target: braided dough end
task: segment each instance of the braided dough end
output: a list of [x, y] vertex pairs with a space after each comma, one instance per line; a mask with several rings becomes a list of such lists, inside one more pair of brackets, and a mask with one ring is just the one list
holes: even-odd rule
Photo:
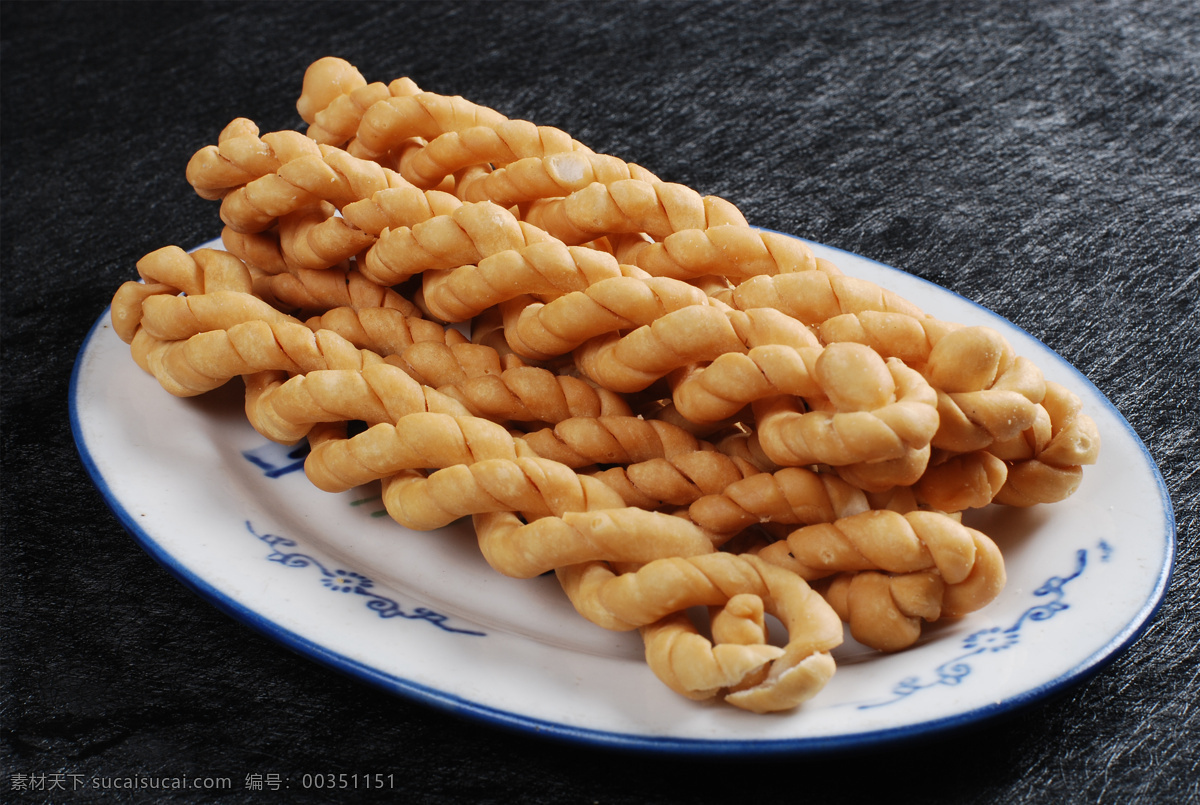
[[766, 680], [749, 689], [728, 694], [724, 701], [737, 707], [757, 713], [775, 712], [793, 709], [815, 696], [831, 679], [836, 669], [835, 662], [830, 654], [822, 652], [812, 654], [791, 667], [782, 667], [778, 661], [772, 665]]
[[675, 613], [640, 630], [645, 643], [647, 663], [661, 681], [674, 691], [690, 699], [703, 700], [717, 696], [722, 689], [734, 687], [761, 670], [769, 663], [783, 655], [783, 648], [763, 643], [748, 644], [712, 643], [697, 632], [685, 613]]
[[337, 98], [367, 84], [365, 79], [358, 70], [345, 60], [330, 56], [316, 60], [306, 70], [302, 84], [302, 92], [297, 101], [297, 110], [305, 122], [311, 124], [315, 120], [316, 114], [325, 108]]

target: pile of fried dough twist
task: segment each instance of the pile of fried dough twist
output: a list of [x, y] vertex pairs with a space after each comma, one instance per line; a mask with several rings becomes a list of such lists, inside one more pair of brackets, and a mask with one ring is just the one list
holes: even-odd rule
[[836, 670], [830, 652], [849, 634], [864, 645], [889, 653], [915, 644], [925, 623], [963, 616], [994, 600], [1005, 582], [1004, 560], [992, 539], [962, 523], [962, 511], [995, 503], [1014, 506], [1054, 503], [1072, 494], [1099, 451], [1099, 434], [1075, 394], [1050, 381], [993, 329], [936, 320], [893, 292], [844, 274], [798, 239], [750, 227], [736, 206], [590, 149], [559, 130], [515, 119], [462, 99], [423, 91], [409, 79], [370, 84], [345, 60], [324, 57], [308, 67], [297, 106], [308, 130], [261, 133], [249, 119], [235, 119], [187, 164], [186, 178], [200, 196], [220, 203], [223, 249], [162, 248], [145, 256], [112, 301], [112, 323], [137, 363], [174, 396], [198, 395], [241, 377], [247, 418], [263, 436], [287, 445], [308, 439], [305, 471], [315, 486], [330, 493], [379, 482], [388, 514], [405, 527], [428, 531], [470, 516], [483, 557], [500, 573], [524, 579], [553, 571], [577, 613], [605, 629], [640, 631], [650, 668], [672, 691], [757, 712], [790, 710], [820, 691]]

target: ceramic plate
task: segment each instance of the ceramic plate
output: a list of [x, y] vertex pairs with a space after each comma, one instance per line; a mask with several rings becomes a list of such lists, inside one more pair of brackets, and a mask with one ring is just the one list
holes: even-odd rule
[[791, 713], [758, 716], [721, 704], [691, 702], [667, 690], [647, 668], [637, 633], [608, 633], [577, 616], [551, 576], [516, 581], [493, 572], [480, 557], [468, 522], [430, 533], [406, 530], [386, 516], [374, 485], [335, 495], [315, 490], [302, 473], [303, 450], [284, 448], [260, 437], [245, 421], [239, 382], [193, 400], [172, 398], [135, 365], [104, 314], [96, 323], [78, 357], [71, 388], [72, 425], [83, 461], [114, 512], [144, 548], [177, 577], [220, 608], [303, 654], [400, 695], [502, 727], [593, 745], [685, 754], [813, 753], [874, 745], [962, 727], [1036, 701], [1088, 675], [1128, 646], [1153, 616], [1168, 584], [1174, 549], [1174, 516], [1160, 473], [1128, 423], [1095, 387], [1054, 352], [1014, 325], [953, 293], [862, 257], [812, 244], [845, 272], [894, 290], [941, 319], [994, 327], [1051, 379], [1074, 390], [1103, 435], [1100, 463], [1086, 469], [1081, 489], [1066, 502], [1024, 510], [993, 507], [971, 515], [968, 522], [989, 534], [1005, 553], [1009, 583], [994, 604], [955, 623], [929, 625], [917, 647], [884, 657], [849, 641], [835, 652], [839, 671], [818, 697]]

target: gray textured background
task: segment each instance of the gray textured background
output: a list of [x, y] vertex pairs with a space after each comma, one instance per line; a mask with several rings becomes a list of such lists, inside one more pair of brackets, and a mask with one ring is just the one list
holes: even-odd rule
[[[1198, 595], [1196, 547], [1200, 262], [1200, 14], [1192, 2], [698, 3], [138, 4], [0, 3], [3, 329], [2, 759], [1, 799], [9, 799], [11, 774], [68, 771], [90, 776], [336, 772], [391, 772], [402, 802], [691, 803], [790, 799], [811, 802], [1180, 802], [1198, 800]], [[1146, 443], [1175, 503], [1179, 549], [1174, 581], [1159, 616], [1134, 646], [1099, 674], [1057, 697], [965, 734], [871, 752], [813, 760], [719, 763], [615, 755], [506, 734], [385, 695], [292, 655], [194, 597], [142, 552], [107, 511], [83, 470], [70, 439], [65, 390], [81, 339], [142, 255], [165, 244], [197, 245], [220, 231], [215, 205], [193, 196], [182, 177], [187, 158], [237, 115], [253, 118], [264, 131], [301, 126], [293, 106], [305, 66], [330, 53], [349, 59], [372, 81], [410, 75], [423, 87], [567, 131], [589, 145], [738, 204], [751, 222], [865, 254], [955, 290], [1017, 323], [1067, 358], [1108, 396]], [[286, 801], [268, 792], [245, 795], [239, 784], [227, 801]], [[77, 794], [44, 801], [116, 801]]]

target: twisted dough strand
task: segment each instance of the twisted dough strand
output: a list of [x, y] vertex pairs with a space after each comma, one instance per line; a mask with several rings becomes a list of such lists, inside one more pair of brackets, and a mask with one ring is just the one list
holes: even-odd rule
[[376, 237], [348, 225], [343, 218], [337, 216], [335, 208], [327, 201], [282, 215], [276, 223], [281, 255], [286, 266], [292, 270], [321, 270], [344, 264], [360, 252], [374, 244]]
[[341, 491], [409, 469], [431, 469], [489, 459], [536, 455], [575, 469], [597, 463], [629, 463], [665, 457], [700, 449], [692, 435], [662, 423], [626, 416], [565, 419], [552, 427], [524, 435], [508, 432], [503, 426], [479, 417], [460, 417], [428, 413], [416, 413], [400, 417], [395, 423], [381, 422], [349, 438], [328, 438], [314, 444], [305, 464], [306, 472], [315, 485], [326, 491]]
[[935, 512], [915, 511], [902, 514], [888, 510], [869, 510], [836, 521], [805, 526], [790, 533], [785, 540], [773, 543], [758, 552], [763, 558], [788, 569], [811, 581], [845, 571], [878, 570], [891, 573], [908, 573], [935, 568], [948, 584], [960, 583], [968, 577], [975, 564], [977, 533], [950, 516]]
[[519, 457], [512, 459], [489, 459], [467, 464], [455, 464], [425, 475], [417, 471], [402, 471], [383, 480], [383, 500], [390, 516], [402, 525], [419, 530], [430, 530], [439, 528], [467, 515], [518, 512], [528, 520], [573, 511], [586, 511], [590, 508], [616, 508], [622, 505], [619, 499], [601, 489], [594, 481], [561, 464], [537, 457]]
[[620, 276], [602, 280], [544, 303], [528, 298], [514, 298], [503, 306], [505, 336], [509, 345], [517, 354], [536, 360], [567, 354], [591, 338], [620, 330], [626, 330], [649, 324], [670, 312], [694, 305], [715, 304], [700, 288], [682, 281], [657, 277]]
[[316, 143], [300, 133], [286, 130], [259, 135], [259, 129], [251, 120], [237, 117], [221, 131], [216, 145], [208, 145], [198, 150], [189, 161], [185, 174], [188, 182], [200, 197], [209, 200], [221, 199], [230, 192], [263, 176], [273, 174], [285, 163], [304, 156], [318, 155], [320, 151]]
[[[421, 318], [421, 311], [393, 289], [376, 284], [354, 269], [331, 268], [322, 270], [298, 269], [281, 274], [255, 276], [254, 281], [254, 293], [276, 308], [296, 315], [309, 314], [353, 315], [359, 318], [383, 315], [397, 315], [406, 320], [414, 321]], [[332, 325], [327, 329], [338, 329]]]
[[281, 164], [275, 172], [262, 175], [239, 187], [228, 192], [222, 197], [220, 213], [223, 222], [236, 231], [244, 233], [262, 232], [271, 227], [280, 217], [323, 201], [329, 202], [339, 209], [388, 188], [408, 186], [408, 182], [398, 173], [369, 160], [357, 158], [342, 150], [328, 146], [317, 146], [318, 152], [299, 155]]
[[797, 239], [740, 225], [727, 224], [706, 229], [681, 230], [669, 235], [660, 243], [637, 239], [624, 239], [616, 254], [620, 262], [635, 265], [652, 275], [687, 280], [721, 273], [735, 279], [792, 272], [817, 270], [829, 273], [841, 274], [832, 263], [815, 258], [810, 249]]
[[400, 367], [413, 378], [425, 384], [440, 387], [464, 383], [472, 378], [484, 376], [501, 376], [505, 370], [498, 353], [490, 347], [469, 342], [455, 343], [431, 340], [412, 344], [393, 355], [387, 357], [387, 362]]
[[500, 130], [510, 119], [493, 109], [475, 104], [459, 96], [444, 96], [429, 92], [420, 92], [415, 94], [387, 98], [373, 104], [363, 115], [356, 132], [356, 142], [361, 153], [377, 157], [394, 150], [413, 138], [431, 141], [443, 133], [464, 130], [482, 126]]
[[715, 196], [702, 197], [699, 193], [683, 185], [658, 181], [651, 182], [634, 179], [625, 179], [607, 183], [595, 182], [562, 198], [540, 199], [529, 204], [525, 214], [527, 220], [567, 243], [576, 244], [587, 242], [603, 234], [645, 232], [659, 241], [680, 230], [704, 230], [723, 225], [747, 227], [747, 223], [735, 206]]
[[569, 566], [605, 560], [638, 564], [669, 556], [696, 556], [711, 552], [713, 547], [707, 536], [686, 520], [666, 514], [616, 505], [603, 486], [589, 478], [580, 478], [588, 495], [591, 508], [570, 510], [525, 523], [513, 512], [496, 511], [477, 514], [472, 518], [481, 551], [492, 567], [508, 576], [527, 578]]
[[856, 312], [840, 314], [814, 325], [816, 331], [824, 343], [851, 342], [867, 345], [885, 357], [896, 357], [915, 368], [922, 369], [929, 360], [934, 345], [946, 335], [963, 326], [927, 316], [914, 316], [906, 313], [889, 311], [861, 310]]
[[1060, 384], [1046, 381], [1046, 391], [1037, 420], [1027, 432], [1006, 442], [991, 445], [989, 452], [1006, 461], [1007, 473], [1005, 483], [995, 497], [995, 501], [1007, 505], [1024, 507], [1063, 500], [1077, 489], [1082, 477], [1082, 467], [1097, 462], [1101, 440], [1095, 422], [1082, 411], [1082, 401]]
[[422, 190], [411, 185], [390, 187], [378, 191], [367, 197], [342, 206], [342, 213], [345, 221], [359, 230], [378, 236], [386, 229], [394, 229], [413, 226], [438, 216], [450, 215], [463, 204], [455, 195], [439, 190]]
[[448, 177], [472, 166], [506, 165], [520, 160], [574, 152], [591, 153], [589, 149], [559, 129], [545, 126], [537, 126], [527, 121], [507, 120], [498, 124], [476, 126], [440, 134], [427, 144], [406, 153], [400, 161], [400, 172], [417, 187], [435, 187]]
[[769, 522], [795, 525], [828, 522], [866, 511], [870, 506], [863, 492], [834, 475], [814, 472], [805, 468], [791, 467], [772, 472], [748, 473], [744, 479], [729, 484], [717, 492], [697, 498], [688, 508], [688, 517], [703, 529], [715, 534], [732, 535], [757, 523]]
[[315, 332], [323, 329], [335, 332], [361, 349], [368, 349], [384, 357], [401, 354], [414, 344], [430, 342], [456, 347], [467, 342], [467, 338], [457, 331], [419, 317], [410, 315], [401, 310], [387, 307], [356, 307], [335, 307], [307, 320], [305, 324]]
[[149, 253], [138, 262], [137, 269], [144, 282], [129, 281], [122, 284], [114, 295], [110, 315], [114, 330], [123, 341], [131, 344], [141, 325], [144, 303], [150, 298], [161, 295], [190, 294], [203, 294], [210, 291], [231, 291], [245, 294], [252, 290], [251, 274], [244, 264], [233, 255], [214, 249], [200, 249], [191, 254], [176, 246], [167, 246]]
[[872, 510], [830, 523], [811, 525], [792, 532], [786, 539], [763, 548], [757, 555], [808, 580], [833, 576], [824, 594], [859, 642], [882, 651], [895, 651], [911, 645], [920, 635], [922, 620], [933, 622], [942, 617], [957, 617], [983, 607], [997, 596], [1005, 583], [1004, 562], [996, 545], [982, 533], [962, 525], [956, 519], [940, 513], [915, 511], [904, 514], [885, 510]]
[[936, 571], [927, 570], [894, 575], [871, 571], [841, 573], [818, 587], [842, 620], [849, 625], [851, 636], [860, 643], [876, 650], [886, 652], [900, 651], [914, 645], [920, 637], [923, 620], [932, 621], [939, 619], [947, 587]]
[[403, 96], [417, 94], [421, 90], [408, 78], [397, 79], [387, 85], [377, 82], [368, 84], [360, 72], [346, 61], [333, 57], [325, 57], [311, 64], [305, 72], [301, 93], [296, 104], [303, 120], [309, 124], [308, 136], [319, 143], [337, 146], [343, 145], [353, 138], [367, 109], [375, 103], [391, 96]]
[[659, 509], [665, 506], [685, 506], [706, 495], [717, 494], [730, 485], [760, 472], [751, 464], [709, 449], [700, 449], [664, 457], [658, 457], [596, 472], [594, 476], [618, 492], [625, 504], [648, 509]]
[[[866, 469], [890, 461], [902, 462], [893, 468], [901, 477], [889, 477], [890, 484], [878, 480], [864, 487], [873, 492], [876, 487], [912, 483], [923, 471], [928, 460], [930, 440], [939, 426], [932, 389], [918, 375], [892, 358], [880, 372], [868, 350], [855, 355], [848, 344], [827, 347], [818, 370], [829, 368], [832, 378], [822, 385], [833, 397], [834, 410], [799, 411], [789, 397], [767, 398], [754, 403], [758, 445], [772, 462], [780, 466], [826, 464], [841, 468], [856, 467]], [[832, 371], [838, 365], [857, 367], [864, 365], [876, 371]], [[909, 466], [908, 459], [917, 459], [916, 466]]]
[[609, 253], [580, 246], [566, 246], [559, 241], [549, 240], [492, 254], [473, 265], [465, 265], [451, 269], [427, 271], [422, 275], [421, 300], [431, 314], [446, 322], [464, 321], [505, 302], [529, 296], [549, 298], [585, 289], [600, 281], [623, 276], [625, 270]]
[[630, 415], [629, 405], [621, 396], [605, 388], [593, 386], [577, 378], [560, 375], [538, 367], [519, 366], [505, 370], [499, 375], [485, 375], [466, 379], [460, 383], [441, 387], [439, 391], [457, 400], [472, 414], [498, 421], [553, 423], [576, 417], [621, 416]]
[[834, 663], [827, 653], [842, 642], [842, 626], [832, 608], [798, 576], [751, 555], [711, 553], [686, 558], [677, 557], [655, 560], [635, 571], [617, 575], [603, 563], [577, 564], [558, 568], [555, 572], [576, 609], [590, 620], [610, 629], [642, 628], [650, 665], [662, 681], [685, 695], [705, 694], [706, 690], [688, 687], [684, 663], [695, 660], [689, 651], [682, 658], [671, 651], [673, 632], [684, 624], [672, 619], [666, 632], [653, 627], [664, 619], [693, 606], [723, 606], [736, 595], [752, 595], [760, 598], [768, 612], [781, 620], [789, 637], [783, 655], [773, 660], [766, 677], [752, 686], [724, 694], [728, 703], [759, 713], [791, 709], [817, 693], [834, 673]]
[[701, 444], [693, 435], [682, 429], [661, 421], [632, 416], [601, 416], [564, 419], [553, 426], [529, 433], [521, 437], [525, 445], [539, 455], [573, 467], [582, 467], [593, 464], [632, 464], [658, 458], [667, 458], [701, 449]]
[[386, 363], [369, 363], [359, 368], [319, 369], [289, 376], [285, 372], [263, 373], [247, 384], [246, 412], [253, 426], [265, 437], [283, 443], [291, 443], [305, 437], [316, 423], [337, 423], [357, 420], [371, 425], [383, 422], [394, 422], [407, 414], [432, 412], [460, 416], [469, 414], [461, 404], [439, 392], [414, 380], [401, 370]]
[[[273, 226], [264, 227], [272, 220], [253, 208], [239, 224], [241, 232], [227, 225], [221, 234], [226, 248], [265, 273], [278, 274], [295, 270], [328, 268], [357, 255], [373, 244], [383, 229], [413, 226], [440, 215], [448, 215], [463, 204], [454, 195], [438, 190], [419, 190], [405, 182], [399, 184], [397, 174], [387, 174], [385, 179], [387, 186], [372, 193], [373, 185], [361, 186], [339, 199], [343, 205], [340, 216], [335, 215], [336, 206], [330, 202], [313, 202], [281, 215]], [[312, 181], [318, 190], [322, 189], [321, 181]], [[350, 201], [358, 193], [370, 195]], [[299, 202], [308, 201], [307, 197], [299, 195]], [[232, 214], [239, 214], [231, 201]]]
[[824, 587], [823, 594], [841, 618], [849, 625], [851, 634], [858, 642], [881, 651], [896, 651], [909, 647], [919, 638], [922, 620], [931, 622], [943, 618], [957, 618], [979, 609], [994, 600], [1004, 586], [1006, 579], [1003, 557], [993, 542], [980, 532], [971, 530], [975, 545], [974, 563], [967, 577], [956, 583], [949, 582], [935, 569], [919, 570], [905, 573], [891, 574], [870, 570], [837, 574]]
[[710, 361], [725, 353], [743, 353], [756, 346], [774, 344], [805, 348], [818, 345], [815, 337], [800, 323], [773, 310], [732, 311], [713, 306], [690, 306], [670, 312], [624, 336], [616, 333], [594, 338], [574, 351], [576, 362], [582, 372], [604, 386], [623, 392], [641, 391], [671, 371], [698, 361]]
[[305, 460], [305, 474], [315, 486], [327, 492], [339, 492], [407, 470], [442, 468], [458, 464], [470, 464], [489, 459], [517, 459], [519, 443], [500, 425], [479, 417], [420, 412], [400, 416], [394, 424], [381, 422], [350, 438], [336, 438], [325, 432], [309, 436], [311, 449]]
[[[753, 347], [745, 353], [730, 352], [718, 356], [707, 366], [693, 370], [678, 380], [673, 389], [673, 400], [680, 414], [697, 423], [719, 422], [733, 415], [748, 403], [780, 394], [827, 399], [838, 411], [878, 409], [902, 399], [932, 405], [935, 398], [925, 379], [896, 359], [885, 361], [874, 351], [853, 343], [835, 344], [822, 348], [817, 346], [796, 347], [786, 344], [770, 344]], [[923, 409], [914, 409], [907, 416], [920, 416], [920, 425], [936, 426]], [[923, 435], [911, 438], [921, 442], [909, 446], [924, 446], [929, 440]]]
[[1010, 439], [1032, 426], [1046, 389], [1043, 374], [1031, 361], [1015, 354], [1005, 339], [992, 329], [984, 327], [965, 327], [948, 333], [935, 343], [923, 372], [938, 394], [939, 427], [933, 441], [934, 447], [961, 453], [985, 448], [994, 442]]
[[657, 177], [642, 167], [625, 162], [616, 157], [584, 151], [574, 150], [521, 159], [492, 171], [478, 173], [461, 183], [458, 190], [460, 196], [467, 201], [491, 201], [505, 207], [537, 199], [565, 196], [583, 189], [596, 182], [607, 184], [623, 180], [633, 179], [649, 182], [659, 181]]
[[254, 276], [267, 276], [287, 273], [289, 268], [283, 256], [277, 227], [258, 233], [239, 233], [227, 226], [223, 226], [221, 234], [221, 239], [224, 249], [244, 262]]
[[177, 396], [193, 396], [215, 389], [234, 377], [264, 371], [281, 371], [296, 375], [328, 368], [359, 368], [382, 360], [378, 355], [355, 347], [344, 339], [329, 331], [313, 332], [299, 322], [254, 320], [242, 322], [228, 328], [201, 332], [185, 340], [165, 342], [153, 338], [143, 330], [138, 331], [131, 345], [131, 351], [136, 362], [146, 371], [154, 376], [166, 390]]
[[180, 296], [158, 295], [147, 298], [143, 303], [141, 325], [148, 336], [163, 342], [184, 341], [200, 333], [215, 330], [225, 330], [245, 322], [260, 321], [284, 325], [297, 323], [295, 319], [277, 310], [253, 294], [237, 291], [218, 290], [205, 293]]
[[[713, 640], [703, 637], [685, 613], [674, 613], [641, 630], [649, 666], [669, 688], [690, 699], [703, 700], [712, 698], [724, 691], [734, 691], [752, 686], [764, 680], [770, 663], [783, 655], [783, 649], [766, 643], [765, 633], [751, 635], [756, 626], [755, 615], [765, 609], [761, 599], [752, 594], [734, 595], [724, 607], [713, 607], [719, 614], [713, 616]], [[717, 623], [734, 621], [745, 624], [754, 624], [743, 631], [738, 640], [721, 640], [716, 637]]]
[[382, 230], [375, 244], [368, 250], [360, 269], [367, 276], [382, 285], [394, 285], [426, 270], [454, 268], [471, 264], [498, 253], [523, 249], [552, 240], [544, 232], [518, 219], [510, 212], [490, 202], [462, 204], [448, 215], [440, 215], [409, 227]]
[[900, 296], [866, 280], [849, 276], [818, 271], [800, 271], [770, 275], [764, 274], [750, 277], [729, 290], [716, 294], [721, 299], [735, 309], [745, 310], [766, 307], [782, 311], [809, 325], [818, 325], [839, 315], [873, 311], [905, 314], [914, 318], [923, 318], [925, 314], [917, 307]]
[[940, 450], [919, 480], [913, 485], [912, 490], [917, 501], [936, 510], [949, 513], [961, 512], [971, 508], [981, 508], [993, 502], [1007, 480], [1008, 468], [1004, 461], [985, 449], [968, 453], [945, 456]]

